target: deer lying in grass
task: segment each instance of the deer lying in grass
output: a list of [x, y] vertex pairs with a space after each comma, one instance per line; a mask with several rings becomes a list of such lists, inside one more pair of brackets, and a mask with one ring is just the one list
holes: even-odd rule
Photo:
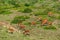
[[52, 12], [48, 12], [48, 16], [51, 17], [52, 16]]
[[18, 23], [19, 28], [21, 29], [25, 29], [25, 25], [21, 23]]
[[45, 19], [43, 20], [42, 21], [42, 25], [44, 25], [48, 23], [48, 21], [49, 20]]
[[23, 33], [23, 34], [27, 35], [31, 35], [29, 33], [31, 32], [29, 30], [25, 30]]
[[33, 21], [32, 20], [31, 25], [35, 25], [36, 23], [37, 22]]
[[42, 22], [42, 25], [48, 24], [46, 25], [52, 25], [52, 22], [49, 22], [48, 19], [44, 19]]
[[52, 25], [52, 22], [48, 22], [48, 25]]
[[18, 30], [8, 23], [4, 22], [1, 21], [0, 24], [1, 25], [4, 27], [6, 27], [8, 30], [8, 32], [12, 32], [17, 31], [18, 33]]
[[9, 27], [8, 31], [9, 33], [13, 33], [15, 31], [13, 27]]
[[42, 17], [40, 17], [39, 16], [38, 21], [42, 21]]

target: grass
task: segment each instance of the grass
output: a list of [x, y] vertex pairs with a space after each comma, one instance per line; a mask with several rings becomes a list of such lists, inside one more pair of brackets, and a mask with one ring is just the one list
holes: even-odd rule
[[[27, 38], [27, 40], [28, 40], [29, 38], [25, 37], [24, 35], [20, 35], [19, 33], [15, 32], [12, 34], [9, 33], [9, 32], [7, 32], [8, 29], [7, 28], [5, 28], [2, 26], [3, 27], [2, 30], [0, 30], [0, 34], [1, 36], [0, 36], [0, 40], [5, 40], [6, 39], [6, 40], [17, 40], [17, 39], [19, 40], [21, 39], [24, 40], [24, 38]], [[0, 26], [1, 27], [1, 26]]]
[[31, 9], [27, 8], [25, 8], [23, 12], [24, 13], [31, 13], [33, 11]]
[[[0, 40], [35, 40], [33, 39], [38, 40], [60, 40], [60, 39], [58, 39], [57, 35], [59, 35], [60, 35], [59, 32], [60, 34], [59, 30], [60, 32], [59, 28], [60, 30], [60, 27], [58, 27], [58, 30], [57, 27], [58, 26], [60, 26], [60, 25], [56, 24], [57, 26], [53, 26], [53, 24], [51, 25], [41, 26], [41, 21], [36, 21], [38, 20], [37, 17], [38, 19], [41, 15], [42, 19], [42, 20], [47, 19], [48, 19], [48, 21], [53, 23], [55, 20], [60, 20], [60, 15], [59, 17], [60, 13], [60, 4], [59, 0], [0, 0], [0, 21], [4, 21], [9, 23], [13, 25], [14, 26], [16, 26], [16, 28], [18, 27], [14, 24], [16, 24], [20, 22], [26, 26], [25, 30], [27, 30], [27, 29], [31, 31], [30, 35], [31, 33], [31, 36], [27, 36], [23, 35], [21, 28], [19, 31], [22, 33], [15, 32], [12, 34], [8, 33], [7, 30], [9, 30], [3, 27], [0, 27]], [[53, 16], [49, 17], [48, 14], [48, 12], [52, 12], [53, 14]], [[36, 23], [36, 25], [33, 25], [31, 26], [30, 22], [31, 23], [33, 21], [37, 22]], [[44, 39], [42, 39], [38, 38], [40, 37]], [[56, 31], [51, 31], [54, 30]], [[12, 12], [10, 12], [11, 10]], [[14, 11], [12, 11], [12, 10], [13, 10]], [[7, 15], [8, 15], [8, 16], [7, 17]], [[54, 23], [54, 25], [55, 25], [55, 24]], [[48, 30], [49, 30], [49, 31], [48, 32]], [[47, 35], [47, 33], [48, 33], [48, 34]], [[42, 35], [42, 36], [41, 37], [41, 35]], [[59, 36], [59, 37], [60, 37], [60, 36]]]
[[6, 10], [2, 10], [0, 13], [1, 14], [5, 15], [13, 13]]
[[56, 27], [52, 26], [47, 26], [42, 28], [45, 28], [43, 29], [50, 30], [56, 30]]
[[11, 23], [15, 23], [16, 24], [20, 22], [25, 21], [25, 20], [31, 18], [27, 16], [18, 16], [14, 18]]

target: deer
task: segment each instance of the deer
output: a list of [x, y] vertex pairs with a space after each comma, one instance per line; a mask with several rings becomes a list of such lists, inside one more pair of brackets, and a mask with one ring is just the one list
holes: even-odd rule
[[48, 12], [48, 16], [51, 17], [52, 16], [52, 12]]
[[29, 32], [30, 34], [30, 30], [26, 30], [22, 33], [25, 35], [30, 35]]
[[49, 20], [45, 19], [43, 20], [42, 21], [42, 25], [44, 25], [48, 23], [48, 21]]

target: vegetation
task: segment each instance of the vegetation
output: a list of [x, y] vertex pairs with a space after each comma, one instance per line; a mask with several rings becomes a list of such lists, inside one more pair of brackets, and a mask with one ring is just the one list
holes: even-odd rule
[[25, 9], [24, 9], [23, 13], [31, 13], [33, 11], [31, 9], [27, 8]]
[[49, 29], [54, 30], [56, 30], [56, 27], [52, 26], [46, 26], [48, 27], [44, 27], [44, 29], [48, 29], [49, 31]]
[[[60, 40], [60, 31], [59, 33], [60, 29], [60, 0], [0, 0], [0, 40]], [[7, 24], [8, 27], [6, 27]], [[53, 31], [54, 30], [56, 31]]]
[[0, 14], [7, 15], [5, 14], [10, 14], [13, 13], [8, 11], [8, 10], [2, 10], [1, 9]]
[[16, 23], [14, 24], [21, 22], [25, 21], [25, 20], [30, 18], [27, 16], [18, 16], [14, 18], [11, 23]]

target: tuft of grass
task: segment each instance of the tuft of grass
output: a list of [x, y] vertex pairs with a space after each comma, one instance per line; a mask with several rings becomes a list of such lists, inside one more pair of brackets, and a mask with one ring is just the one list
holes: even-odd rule
[[27, 8], [25, 8], [23, 12], [24, 13], [31, 13], [33, 11], [31, 9]]
[[34, 12], [34, 15], [37, 16], [43, 15], [47, 15], [47, 12], [41, 11], [38, 11]]
[[60, 16], [58, 16], [59, 21], [60, 20]]
[[55, 30], [57, 28], [53, 26], [45, 26], [44, 29], [51, 30]]
[[31, 5], [27, 3], [26, 2], [24, 6], [29, 7]]
[[18, 16], [14, 18], [11, 23], [17, 24], [19, 22], [26, 21], [24, 20], [31, 18], [27, 16]]
[[8, 10], [4, 10], [4, 9], [0, 11], [0, 14], [6, 15], [9, 14], [13, 13]]
[[30, 25], [30, 22], [23, 22], [24, 25]]

